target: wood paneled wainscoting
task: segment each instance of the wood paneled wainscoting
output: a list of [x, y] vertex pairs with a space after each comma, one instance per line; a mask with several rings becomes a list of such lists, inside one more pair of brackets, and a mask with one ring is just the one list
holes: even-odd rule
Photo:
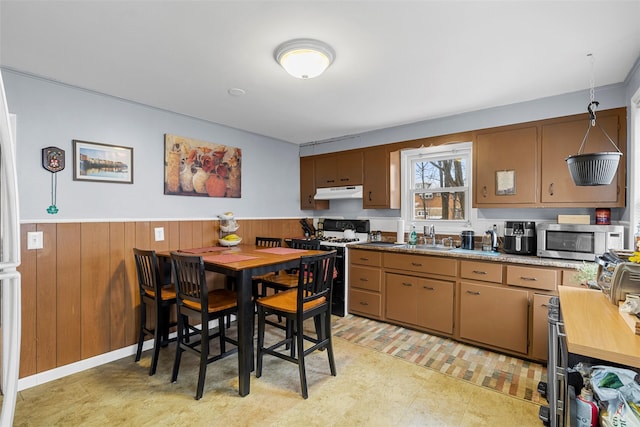
[[[136, 344], [139, 313], [139, 298], [134, 260], [132, 251], [134, 247], [164, 251], [216, 245], [220, 222], [212, 220], [182, 220], [175, 221], [89, 222], [63, 223], [26, 223], [21, 225], [22, 243], [22, 263], [19, 269], [22, 276], [22, 321], [20, 379]], [[253, 243], [256, 236], [290, 237], [301, 235], [299, 218], [288, 219], [238, 220], [240, 227], [238, 233], [246, 243]], [[44, 249], [26, 250], [27, 232], [43, 231]], [[156, 242], [154, 238], [155, 227], [164, 227], [165, 240]], [[222, 284], [222, 277], [212, 274], [212, 281]]]

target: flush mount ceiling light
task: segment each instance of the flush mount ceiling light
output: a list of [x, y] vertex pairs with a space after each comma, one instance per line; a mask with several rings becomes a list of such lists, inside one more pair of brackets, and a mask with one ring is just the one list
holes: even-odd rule
[[274, 55], [276, 60], [288, 73], [297, 78], [304, 79], [308, 79], [316, 77], [323, 73], [333, 61], [335, 57], [335, 52], [327, 43], [312, 39], [295, 39], [283, 43], [276, 48]]

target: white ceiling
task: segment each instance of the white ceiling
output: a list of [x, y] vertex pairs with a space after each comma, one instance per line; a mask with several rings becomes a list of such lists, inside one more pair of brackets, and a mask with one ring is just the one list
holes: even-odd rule
[[[596, 87], [623, 82], [640, 56], [640, 0], [566, 1], [245, 1], [64, 1], [0, 0], [0, 66], [298, 144], [329, 139], [476, 110], [587, 89], [590, 83], [591, 63], [586, 54], [593, 53]], [[273, 50], [283, 41], [300, 37], [320, 39], [335, 48], [336, 60], [322, 77], [300, 81], [288, 75], [273, 59]], [[229, 88], [241, 88], [247, 93], [239, 98], [228, 94]]]

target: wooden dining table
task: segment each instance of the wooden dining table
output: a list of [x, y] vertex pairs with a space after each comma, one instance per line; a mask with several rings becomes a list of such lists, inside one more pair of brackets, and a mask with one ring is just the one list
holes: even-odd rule
[[[222, 274], [233, 280], [236, 285], [238, 312], [237, 322], [238, 342], [238, 361], [239, 393], [241, 397], [250, 394], [250, 375], [253, 368], [253, 357], [254, 307], [252, 297], [252, 277], [299, 266], [300, 256], [316, 255], [324, 252], [319, 250], [304, 250], [280, 247], [272, 248], [241, 244], [233, 247], [221, 247], [217, 246], [178, 250], [183, 253], [202, 256], [206, 270]], [[170, 252], [158, 252], [158, 256], [170, 258]]]

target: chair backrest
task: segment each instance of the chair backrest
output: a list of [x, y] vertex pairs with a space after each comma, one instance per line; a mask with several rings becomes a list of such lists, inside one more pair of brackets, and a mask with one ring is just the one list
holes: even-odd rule
[[336, 255], [336, 251], [329, 251], [321, 254], [301, 257], [298, 274], [297, 311], [301, 313], [305, 304], [319, 310], [326, 309], [331, 310], [331, 299]]
[[316, 239], [292, 239], [290, 243], [290, 247], [295, 249], [316, 250], [320, 250], [320, 240]]
[[256, 237], [255, 242], [256, 246], [267, 247], [281, 247], [282, 245], [282, 240], [281, 238], [269, 237]]
[[153, 298], [157, 296], [161, 297], [160, 286], [161, 288], [161, 283], [158, 260], [156, 253], [152, 250], [145, 250], [133, 248], [138, 280], [139, 289], [141, 296], [149, 296]]
[[200, 309], [208, 306], [208, 292], [204, 264], [202, 256], [175, 252], [171, 252], [171, 259], [173, 270], [173, 275], [176, 288], [177, 302], [179, 309], [184, 306], [197, 311], [203, 311]]

